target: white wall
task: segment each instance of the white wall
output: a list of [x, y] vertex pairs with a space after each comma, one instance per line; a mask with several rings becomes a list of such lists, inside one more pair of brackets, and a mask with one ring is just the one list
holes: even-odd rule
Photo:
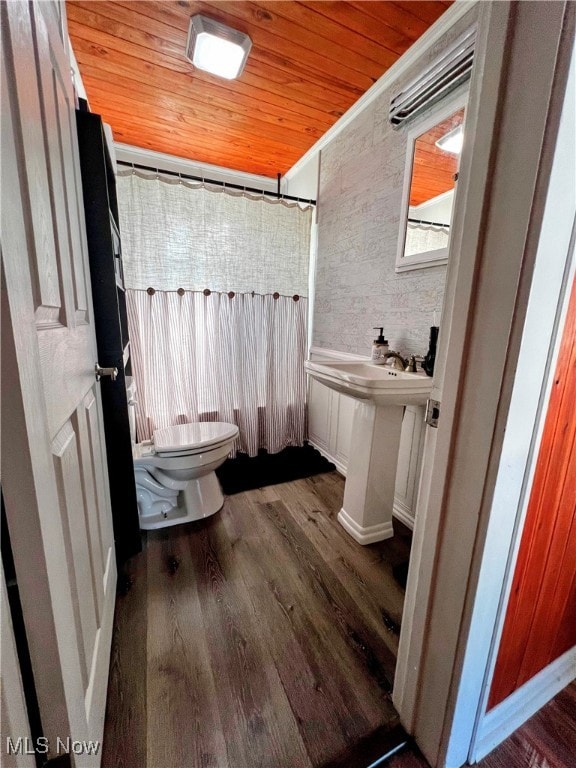
[[308, 199], [316, 199], [318, 188], [318, 181], [320, 162], [320, 151], [311, 153], [302, 163], [299, 163], [290, 170], [282, 179], [282, 191], [287, 194]]
[[414, 218], [441, 223], [450, 224], [452, 215], [454, 196], [454, 190], [449, 191], [416, 206], [409, 206], [409, 217]]
[[395, 268], [407, 145], [406, 129], [393, 130], [388, 121], [388, 110], [391, 96], [418, 74], [468, 27], [476, 20], [477, 10], [474, 6], [392, 83], [355, 116], [329, 143], [322, 147], [320, 171], [318, 221], [318, 241], [313, 345], [356, 354], [368, 354], [375, 326], [383, 326], [392, 347], [405, 353], [424, 354], [428, 347], [429, 327], [441, 317], [446, 268], [438, 265], [397, 275]]

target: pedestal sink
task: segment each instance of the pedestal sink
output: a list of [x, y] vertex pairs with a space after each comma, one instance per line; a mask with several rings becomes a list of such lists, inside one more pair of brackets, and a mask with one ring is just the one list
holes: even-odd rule
[[423, 373], [411, 373], [365, 362], [333, 362], [305, 361], [305, 369], [308, 375], [330, 388], [354, 398], [355, 403], [349, 459], [343, 504], [337, 519], [351, 536], [361, 544], [368, 544], [394, 536], [392, 520], [396, 474], [404, 405], [422, 405], [426, 403], [432, 387], [432, 380]]

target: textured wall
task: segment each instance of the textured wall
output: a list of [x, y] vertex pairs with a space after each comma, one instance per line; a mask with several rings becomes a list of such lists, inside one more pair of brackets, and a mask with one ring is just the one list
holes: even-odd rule
[[393, 131], [387, 120], [390, 98], [406, 83], [422, 72], [427, 64], [474, 22], [476, 11], [472, 10], [390, 87], [368, 106], [322, 151], [318, 216], [318, 246], [313, 334], [313, 345], [359, 354], [369, 354], [375, 326], [383, 326], [392, 348], [406, 353], [425, 354], [428, 344], [429, 328], [435, 318], [440, 323], [446, 268], [438, 266], [397, 274], [395, 268], [407, 145], [406, 129]]

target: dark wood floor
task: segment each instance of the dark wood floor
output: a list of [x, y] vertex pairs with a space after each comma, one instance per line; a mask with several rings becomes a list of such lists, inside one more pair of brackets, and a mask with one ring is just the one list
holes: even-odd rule
[[395, 728], [398, 721], [390, 699], [404, 594], [392, 575], [392, 568], [408, 559], [410, 532], [399, 523], [395, 538], [367, 547], [358, 546], [335, 521], [343, 496], [343, 480], [336, 472], [228, 497], [222, 511], [208, 520], [149, 533], [145, 550], [129, 563], [129, 588], [117, 601], [102, 768], [308, 768], [324, 766], [379, 729]]
[[[477, 764], [478, 768], [574, 768], [576, 764], [576, 682], [573, 682], [490, 754]], [[390, 759], [386, 764], [386, 768], [428, 768], [428, 764], [416, 750], [406, 750]]]

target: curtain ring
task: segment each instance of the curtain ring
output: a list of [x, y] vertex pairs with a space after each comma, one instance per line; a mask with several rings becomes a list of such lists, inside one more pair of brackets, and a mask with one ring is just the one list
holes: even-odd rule
[[181, 287], [177, 289], [177, 293], [179, 296], [183, 296], [185, 294], [185, 290]]
[[294, 302], [298, 302], [300, 298], [301, 297], [297, 294], [294, 294], [292, 298]]
[[155, 290], [153, 287], [148, 287], [147, 290], [148, 295], [152, 296], [153, 295], [154, 295], [156, 291]]
[[273, 299], [276, 300], [280, 297], [280, 294], [278, 292], [274, 292], [273, 295]]
[[233, 299], [235, 295], [235, 292], [233, 291], [229, 291], [228, 294], [227, 293], [229, 299]]
[[211, 293], [210, 289], [206, 288], [203, 292], [204, 296], [210, 296], [211, 294]]

